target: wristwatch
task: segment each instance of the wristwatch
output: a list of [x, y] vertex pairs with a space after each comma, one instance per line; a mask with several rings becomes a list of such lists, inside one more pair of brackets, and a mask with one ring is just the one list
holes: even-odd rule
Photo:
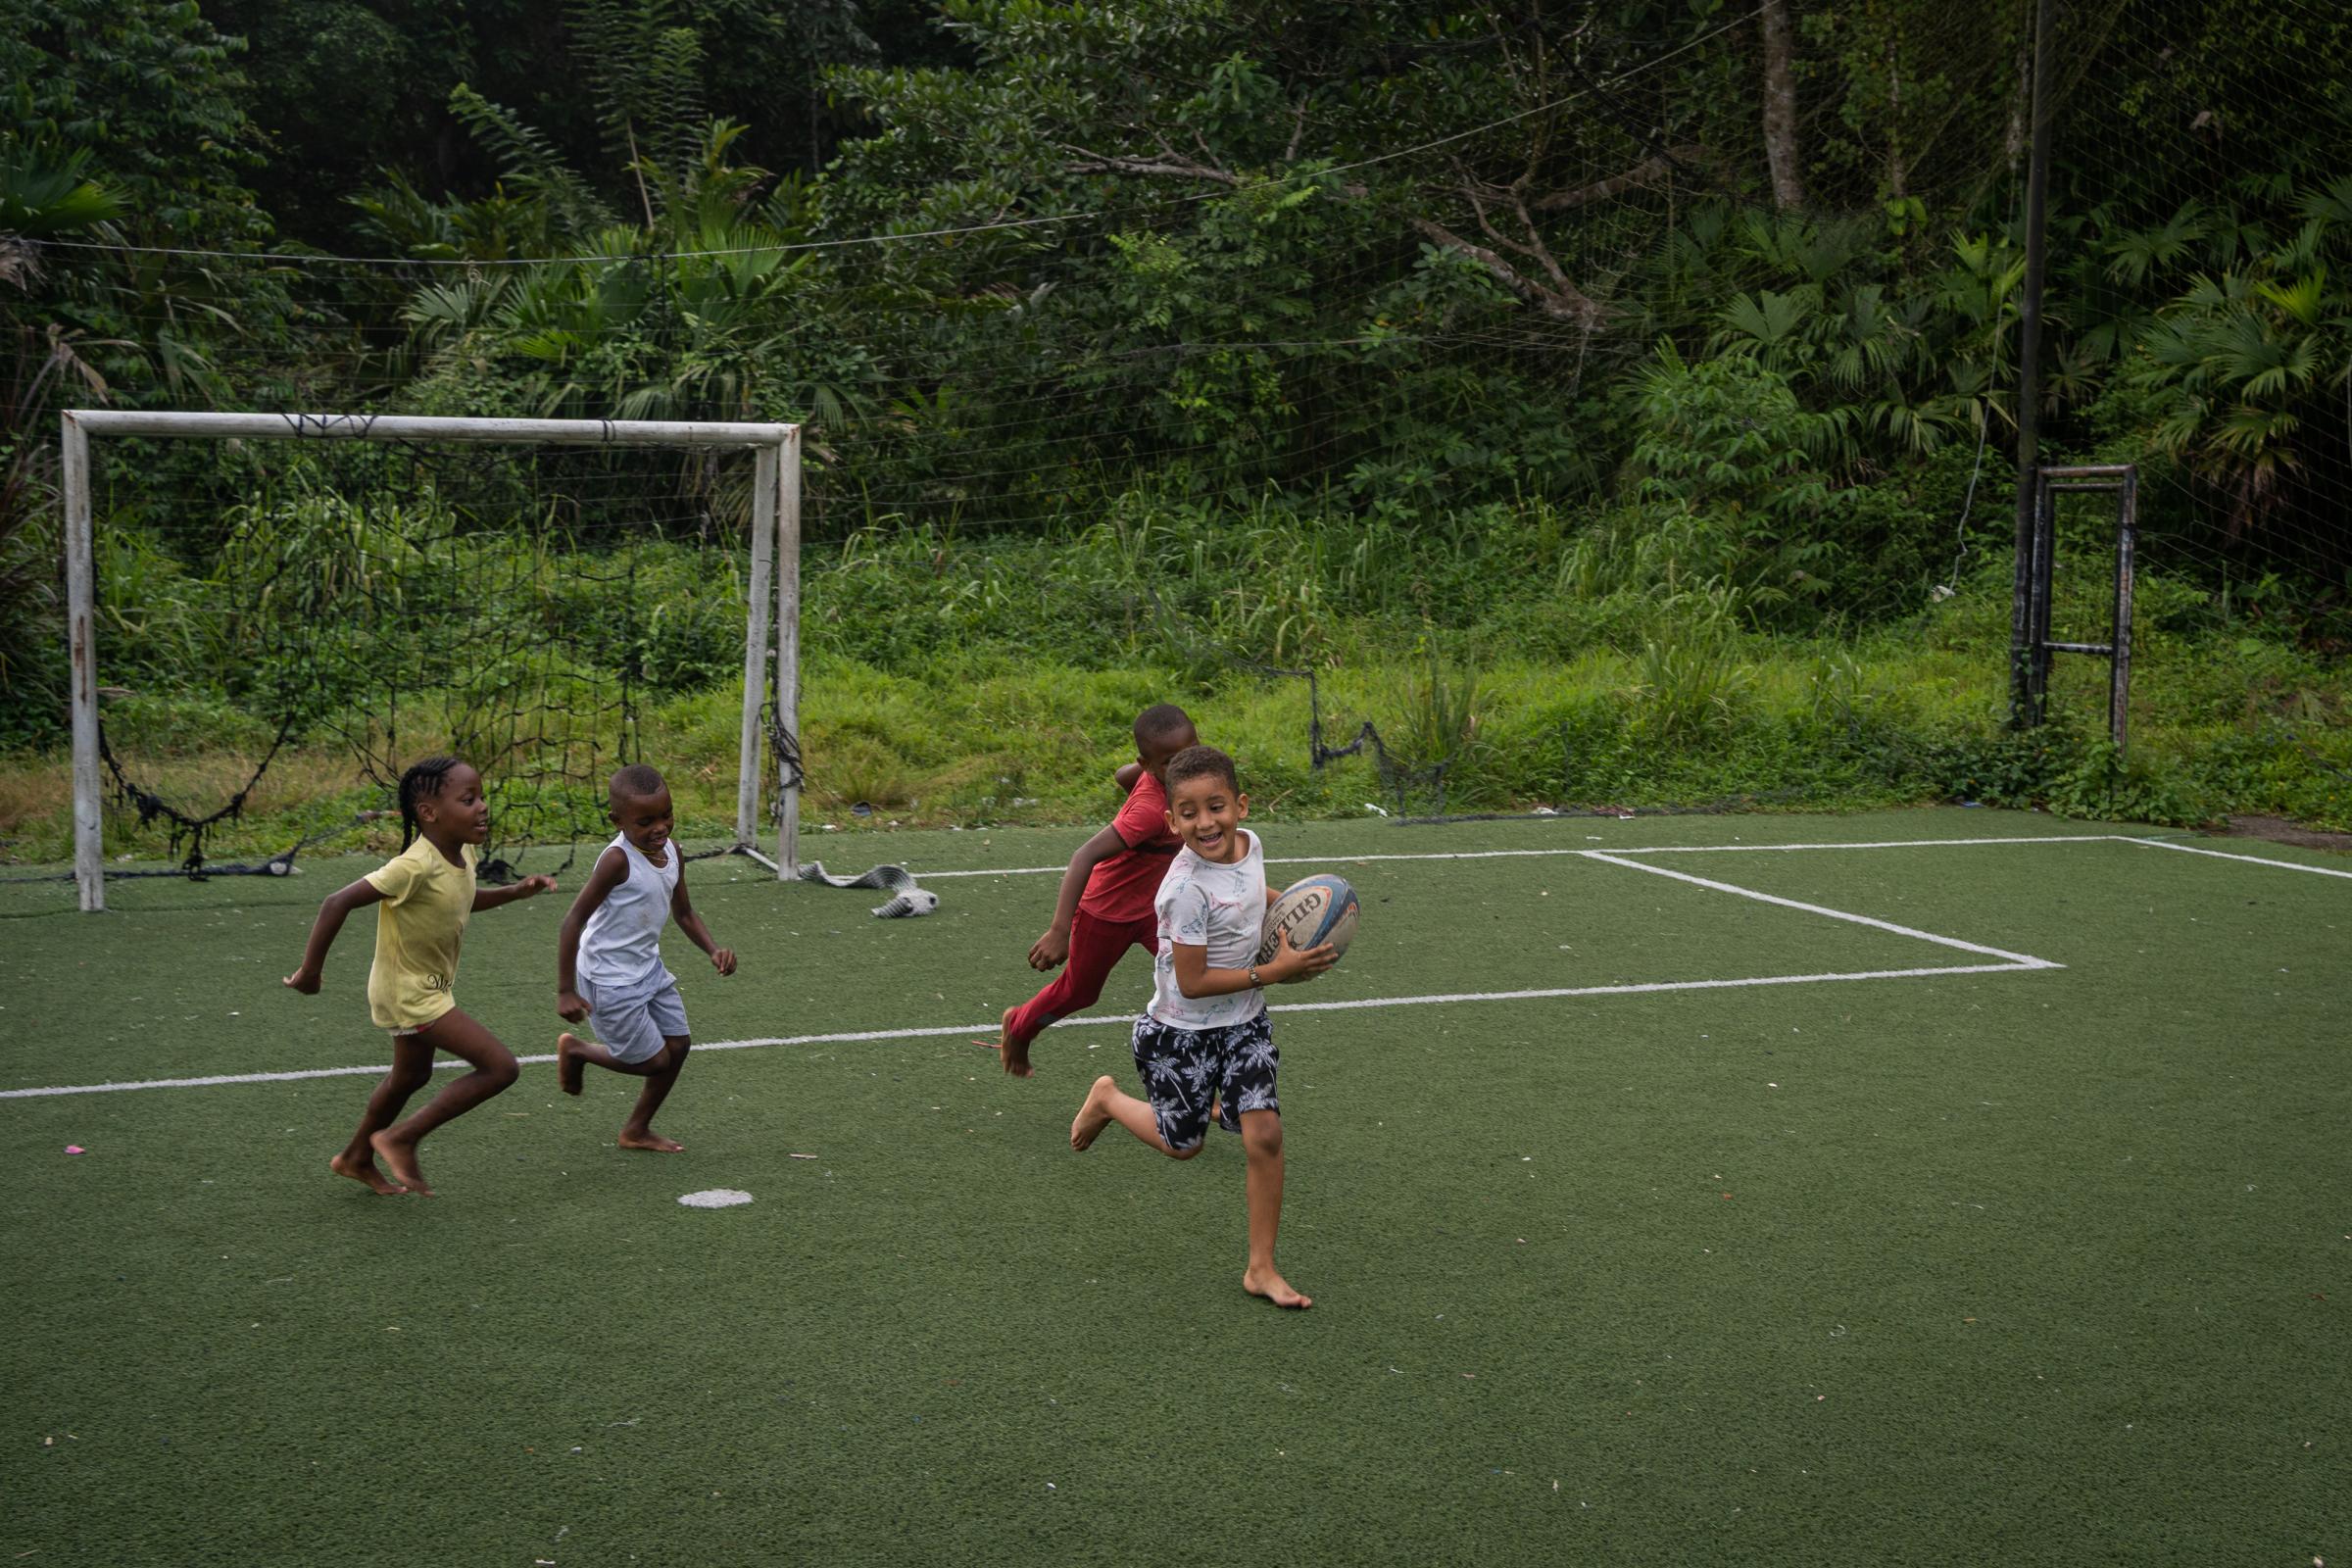
[[1250, 964], [1245, 969], [1250, 986], [1253, 989], [1262, 988], [1263, 983], [1254, 964]]

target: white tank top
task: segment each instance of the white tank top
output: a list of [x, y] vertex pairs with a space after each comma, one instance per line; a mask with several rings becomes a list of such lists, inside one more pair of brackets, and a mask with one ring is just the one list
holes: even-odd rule
[[591, 915], [581, 938], [576, 971], [592, 987], [626, 991], [671, 982], [660, 956], [659, 938], [670, 914], [680, 873], [680, 854], [674, 842], [665, 847], [666, 865], [657, 867], [623, 835], [617, 835], [608, 848], [620, 850], [626, 858], [626, 873]]

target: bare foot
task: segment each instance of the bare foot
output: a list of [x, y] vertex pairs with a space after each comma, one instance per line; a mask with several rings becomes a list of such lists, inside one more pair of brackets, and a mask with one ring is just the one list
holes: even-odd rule
[[1008, 1007], [1002, 1016], [999, 1048], [1004, 1069], [1007, 1074], [1026, 1078], [1035, 1072], [1028, 1055], [1029, 1042], [1013, 1043], [1010, 1038], [1010, 1025], [1016, 1009]]
[[683, 1145], [653, 1133], [649, 1130], [643, 1132], [624, 1128], [616, 1140], [618, 1146], [624, 1149], [662, 1152], [682, 1152]]
[[371, 1134], [370, 1144], [376, 1154], [388, 1168], [391, 1178], [414, 1195], [427, 1198], [436, 1196], [423, 1177], [415, 1145], [394, 1139], [391, 1129]]
[[1107, 1098], [1116, 1092], [1115, 1080], [1105, 1074], [1095, 1081], [1071, 1127], [1070, 1142], [1074, 1151], [1085, 1152], [1113, 1118], [1106, 1105]]
[[583, 1091], [584, 1062], [578, 1054], [584, 1043], [567, 1031], [560, 1034], [558, 1044], [559, 1086], [564, 1094], [578, 1097]]
[[1272, 1267], [1261, 1270], [1254, 1268], [1246, 1269], [1244, 1277], [1245, 1291], [1266, 1299], [1281, 1307], [1302, 1309], [1311, 1307], [1312, 1299], [1296, 1290]]
[[399, 1196], [407, 1192], [405, 1188], [385, 1177], [375, 1164], [373, 1158], [356, 1159], [344, 1152], [329, 1159], [329, 1168], [337, 1174], [362, 1183], [380, 1196]]

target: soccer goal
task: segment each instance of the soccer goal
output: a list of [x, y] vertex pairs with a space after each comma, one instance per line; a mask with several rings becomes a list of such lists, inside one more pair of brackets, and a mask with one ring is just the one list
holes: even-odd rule
[[[380, 791], [416, 753], [454, 750], [483, 769], [497, 833], [484, 867], [519, 873], [524, 858], [600, 833], [602, 776], [640, 756], [655, 720], [660, 744], [695, 752], [702, 792], [724, 794], [724, 724], [735, 721], [733, 849], [792, 879], [798, 874], [801, 427], [792, 424], [97, 410], [63, 415], [62, 474], [71, 680], [74, 874], [83, 911], [106, 906], [105, 812], [112, 800], [167, 826], [187, 872], [205, 872], [204, 834], [243, 810], [264, 776], [309, 767], [323, 838], [354, 816], [327, 800], [338, 768], [362, 791]], [[761, 851], [763, 777], [771, 779], [772, 854]], [[254, 870], [290, 869], [292, 849]]]

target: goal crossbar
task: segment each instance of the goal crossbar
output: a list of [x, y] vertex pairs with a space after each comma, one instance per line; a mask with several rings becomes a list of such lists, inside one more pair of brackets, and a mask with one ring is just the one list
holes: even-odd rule
[[70, 650], [75, 879], [82, 911], [105, 908], [95, 615], [94, 527], [89, 442], [93, 436], [434, 442], [438, 443], [749, 449], [755, 457], [750, 579], [746, 618], [735, 849], [770, 866], [781, 880], [796, 878], [799, 803], [797, 741], [779, 756], [777, 825], [773, 858], [758, 850], [763, 718], [770, 688], [770, 592], [772, 583], [774, 723], [787, 738], [798, 734], [800, 578], [801, 426], [775, 423], [96, 410], [74, 410], [62, 414], [61, 458]]

